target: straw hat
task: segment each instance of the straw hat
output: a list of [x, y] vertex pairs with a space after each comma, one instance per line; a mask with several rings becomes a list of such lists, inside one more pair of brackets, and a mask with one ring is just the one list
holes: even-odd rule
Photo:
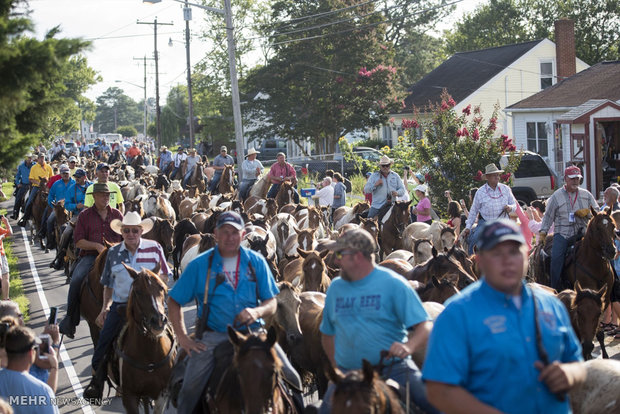
[[393, 164], [393, 160], [391, 160], [388, 156], [384, 155], [380, 158], [379, 165], [389, 165]]
[[140, 216], [137, 212], [127, 212], [123, 218], [123, 220], [115, 219], [111, 221], [110, 226], [113, 231], [119, 234], [122, 234], [122, 226], [141, 226], [143, 230], [143, 234], [149, 232], [153, 227], [153, 221], [149, 218], [142, 220]]
[[247, 157], [254, 154], [258, 154], [261, 153], [254, 148], [250, 148], [248, 151], [248, 153], [244, 156]]
[[489, 174], [496, 174], [503, 173], [504, 171], [497, 168], [498, 167], [494, 164], [489, 164], [485, 167], [485, 171], [484, 176], [488, 175]]

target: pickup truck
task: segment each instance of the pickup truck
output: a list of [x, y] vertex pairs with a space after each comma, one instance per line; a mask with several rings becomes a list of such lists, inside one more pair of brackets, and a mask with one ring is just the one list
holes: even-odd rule
[[[326, 170], [331, 169], [336, 172], [340, 172], [345, 177], [360, 173], [356, 162], [344, 160], [342, 154], [334, 154], [333, 159], [325, 159], [321, 156], [304, 158], [292, 158], [288, 160], [294, 167], [297, 173], [300, 174], [303, 167], [307, 169], [308, 173], [318, 173], [320, 176]], [[382, 153], [372, 148], [366, 147], [353, 147], [354, 153], [364, 159], [370, 161], [373, 166], [378, 163]], [[369, 171], [367, 166], [363, 165], [360, 172], [364, 174]]]

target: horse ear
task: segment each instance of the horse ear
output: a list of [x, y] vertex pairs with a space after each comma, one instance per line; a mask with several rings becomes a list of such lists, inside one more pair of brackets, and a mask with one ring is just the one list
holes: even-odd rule
[[325, 374], [330, 380], [336, 384], [338, 384], [346, 378], [338, 368], [334, 368], [331, 363], [328, 363], [327, 365]]
[[325, 257], [331, 252], [328, 250], [324, 250], [324, 251], [319, 253], [319, 255], [321, 258], [325, 259]]
[[597, 296], [602, 299], [606, 294], [607, 290], [607, 285], [603, 285], [596, 293]]
[[306, 258], [309, 254], [311, 252], [303, 250], [299, 247], [297, 247], [297, 251], [300, 255], [301, 257]]
[[363, 360], [363, 365], [362, 369], [364, 378], [364, 382], [365, 382], [370, 385], [373, 382], [375, 373], [374, 369], [372, 365], [368, 360], [364, 359]]
[[582, 288], [580, 282], [577, 280], [574, 285], [574, 289], [577, 294], [581, 293], [583, 289]]
[[434, 287], [439, 288], [441, 283], [440, 282], [437, 278], [436, 276], [432, 276], [432, 279], [431, 279], [433, 286], [436, 286]]
[[433, 245], [432, 249], [432, 253], [434, 259], [435, 258], [438, 256], [438, 252], [437, 250]]
[[236, 347], [240, 346], [241, 343], [245, 338], [242, 334], [233, 329], [229, 324], [227, 327], [227, 331], [229, 338], [230, 342]]
[[123, 263], [123, 265], [126, 269], [129, 274], [132, 278], [132, 279], [136, 279], [137, 275], [138, 277], [138, 272], [130, 266], [126, 265], [128, 264]]
[[590, 206], [590, 209], [593, 216], [595, 216], [599, 213], [592, 207], [594, 206]]
[[267, 336], [267, 342], [271, 348], [276, 343], [277, 339], [277, 334], [274, 326], [272, 326], [268, 329]]

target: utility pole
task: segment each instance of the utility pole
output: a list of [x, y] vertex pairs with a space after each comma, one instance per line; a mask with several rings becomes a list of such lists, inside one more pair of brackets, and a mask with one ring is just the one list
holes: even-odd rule
[[157, 149], [161, 148], [161, 118], [160, 120], [161, 112], [160, 104], [159, 85], [158, 60], [157, 41], [157, 25], [173, 25], [173, 23], [161, 23], [157, 21], [157, 17], [156, 16], [153, 22], [142, 22], [138, 21], [137, 24], [145, 24], [154, 26], [154, 53], [156, 81], [156, 115], [157, 135], [156, 139]]
[[192, 18], [191, 8], [189, 8], [188, 0], [186, 0], [184, 9], [183, 9], [186, 28], [185, 29], [186, 56], [187, 72], [188, 105], [189, 127], [190, 148], [193, 148], [195, 143], [194, 140], [194, 130], [193, 121], [194, 119], [193, 110], [192, 87], [191, 76], [190, 45], [190, 33], [189, 22]]
[[145, 56], [142, 58], [132, 58], [135, 60], [143, 61], [144, 69], [144, 104], [143, 129], [144, 141], [147, 137], [147, 121], [148, 117], [147, 112], [147, 67], [146, 60], [154, 60], [154, 58], [148, 58]]

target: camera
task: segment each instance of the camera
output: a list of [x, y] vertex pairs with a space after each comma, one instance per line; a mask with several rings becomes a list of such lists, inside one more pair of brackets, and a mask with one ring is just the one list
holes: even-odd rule
[[46, 353], [47, 354], [51, 353], [51, 336], [48, 334], [40, 334], [39, 338], [41, 342], [39, 346], [39, 358], [42, 359], [47, 359]]
[[406, 165], [404, 166], [404, 170], [409, 171], [410, 169], [410, 167]]
[[50, 316], [48, 320], [48, 324], [50, 325], [54, 325], [57, 324], [57, 307], [50, 307]]

